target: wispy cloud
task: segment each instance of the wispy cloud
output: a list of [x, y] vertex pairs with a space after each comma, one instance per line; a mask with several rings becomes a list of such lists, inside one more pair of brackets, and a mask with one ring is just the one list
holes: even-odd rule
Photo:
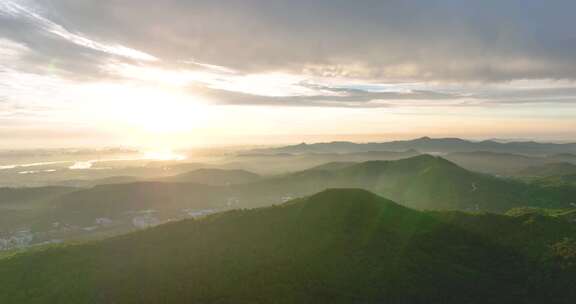
[[29, 8], [12, 0], [4, 0], [0, 5], [0, 15], [16, 18], [22, 18], [28, 21], [49, 33], [50, 33], [77, 45], [110, 54], [137, 60], [152, 61], [159, 60], [150, 54], [117, 44], [113, 44], [95, 41], [81, 34], [71, 32], [64, 27], [42, 16], [31, 8]]

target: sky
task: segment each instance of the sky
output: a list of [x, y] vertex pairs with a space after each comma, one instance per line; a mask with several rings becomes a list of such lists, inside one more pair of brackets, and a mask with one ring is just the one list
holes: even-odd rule
[[576, 7], [575, 1], [513, 0], [506, 1], [422, 0], [381, 0], [377, 1], [309, 0], [0, 0], [0, 149], [26, 148], [104, 146], [139, 146], [165, 148], [233, 144], [272, 144], [335, 140], [374, 141], [424, 136], [478, 138], [507, 138], [576, 141], [576, 19], [572, 17]]

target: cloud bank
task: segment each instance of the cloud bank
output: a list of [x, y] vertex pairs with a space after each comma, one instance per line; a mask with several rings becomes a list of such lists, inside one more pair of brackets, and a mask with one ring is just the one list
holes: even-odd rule
[[[523, 115], [541, 115], [563, 111], [564, 116], [574, 115], [576, 103], [576, 20], [573, 16], [576, 6], [575, 1], [513, 0], [508, 1], [416, 0], [367, 0], [358, 2], [341, 0], [137, 0], [2, 0], [0, 7], [0, 124], [18, 126], [30, 121], [51, 123], [65, 121], [64, 116], [87, 117], [63, 112], [97, 108], [101, 104], [116, 104], [148, 96], [151, 91], [166, 97], [176, 91], [180, 102], [181, 95], [219, 106], [252, 106], [381, 109], [396, 108], [430, 108], [448, 111], [459, 108], [503, 108], [518, 107]], [[109, 102], [112, 93], [117, 93], [117, 101]]]

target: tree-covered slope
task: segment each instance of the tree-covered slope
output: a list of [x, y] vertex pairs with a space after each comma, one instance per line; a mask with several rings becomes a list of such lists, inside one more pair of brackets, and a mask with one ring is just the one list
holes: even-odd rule
[[[491, 222], [482, 216], [461, 220], [460, 212], [443, 216], [411, 210], [363, 190], [342, 189], [326, 191], [278, 206], [251, 210], [230, 211], [200, 220], [187, 220], [103, 241], [23, 254], [0, 260], [0, 303], [324, 303], [570, 303], [576, 299], [573, 289], [556, 289], [575, 277], [573, 268], [561, 268], [562, 264], [551, 258], [544, 262], [548, 251], [542, 249], [531, 255], [526, 254], [524, 243], [532, 237], [532, 231], [513, 237], [508, 235], [522, 232], [522, 222], [510, 217], [501, 216], [497, 219], [503, 224], [497, 238], [493, 238]], [[467, 226], [475, 221], [479, 221], [479, 232]], [[555, 237], [572, 236], [567, 229]], [[558, 245], [560, 249], [571, 248], [569, 242]], [[519, 238], [519, 245], [504, 242]]]

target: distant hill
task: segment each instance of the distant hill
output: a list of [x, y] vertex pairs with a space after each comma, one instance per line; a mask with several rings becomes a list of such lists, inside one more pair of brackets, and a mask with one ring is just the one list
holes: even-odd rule
[[278, 206], [251, 210], [230, 211], [200, 220], [186, 220], [107, 240], [28, 253], [0, 260], [0, 302], [4, 304], [51, 303], [366, 303], [572, 303], [576, 300], [576, 291], [571, 287], [576, 277], [573, 254], [576, 250], [574, 225], [551, 218], [534, 218], [452, 213], [425, 213], [412, 210], [365, 191], [350, 189], [334, 189]]
[[63, 185], [77, 187], [91, 187], [99, 185], [112, 184], [131, 183], [143, 180], [143, 179], [135, 176], [113, 176], [111, 177], [92, 179], [81, 179], [69, 180], [57, 182], [59, 185]]
[[317, 166], [313, 167], [305, 171], [309, 171], [322, 170], [329, 171], [340, 170], [351, 166], [357, 164], [356, 162], [330, 162]]
[[395, 160], [417, 156], [422, 154], [415, 150], [404, 150], [402, 151], [374, 151], [343, 153], [319, 153], [315, 152], [305, 153], [276, 153], [272, 154], [268, 153], [242, 153], [230, 159], [228, 163], [221, 166], [224, 168], [240, 168], [261, 174], [270, 175], [299, 171], [332, 162], [361, 162], [373, 160]]
[[[0, 238], [6, 233], [23, 230], [31, 226], [29, 224], [34, 222], [38, 216], [38, 212], [28, 209], [20, 210], [8, 209], [4, 209], [0, 208]], [[4, 249], [0, 245], [0, 251]]]
[[545, 216], [557, 218], [565, 220], [572, 223], [576, 223], [576, 204], [572, 208], [566, 209], [551, 209], [528, 207], [514, 208], [505, 213], [509, 216], [524, 217], [533, 215], [540, 216]]
[[62, 195], [78, 190], [78, 188], [58, 186], [49, 186], [45, 187], [32, 187], [10, 188], [0, 188], [0, 209], [27, 209], [36, 208], [43, 204], [48, 202], [53, 199]]
[[170, 182], [185, 182], [212, 185], [222, 185], [239, 184], [251, 182], [254, 182], [262, 178], [257, 174], [243, 170], [206, 169], [197, 169], [189, 172], [167, 177], [160, 179], [161, 181]]
[[536, 155], [543, 155], [565, 153], [576, 153], [576, 143], [565, 144], [529, 142], [500, 142], [488, 140], [484, 141], [470, 141], [457, 138], [435, 138], [424, 137], [412, 140], [370, 143], [335, 142], [327, 143], [301, 144], [276, 148], [255, 150], [254, 153], [265, 153], [269, 154], [280, 153], [345, 153], [375, 151], [397, 151], [414, 149], [424, 153], [443, 153], [464, 152], [487, 151], [491, 152]]
[[482, 151], [477, 151], [473, 152], [457, 152], [444, 155], [443, 157], [469, 170], [486, 173], [502, 175], [516, 175], [520, 171], [532, 166], [544, 164], [548, 161], [545, 157], [526, 156], [517, 154]]
[[[561, 175], [545, 177], [540, 178], [535, 180], [534, 183], [546, 186], [559, 187], [566, 186], [564, 187], [571, 186], [576, 186], [576, 174], [568, 174], [566, 175]], [[573, 201], [576, 203], [576, 200]]]
[[[363, 188], [391, 198], [407, 206], [420, 209], [478, 210], [500, 212], [519, 206], [565, 207], [576, 198], [576, 188], [558, 188], [550, 187], [542, 188], [536, 185], [508, 179], [499, 178], [466, 170], [445, 159], [428, 155], [420, 156], [394, 161], [370, 161], [328, 170], [307, 170], [275, 178], [271, 178], [261, 182], [244, 186], [244, 191], [258, 192], [262, 195], [279, 195], [295, 197], [314, 193], [327, 188], [348, 187]], [[251, 200], [258, 200], [255, 196]]]
[[552, 155], [548, 156], [548, 159], [555, 162], [565, 162], [569, 163], [576, 164], [576, 154], [563, 153], [565, 154], [560, 154]]
[[539, 177], [545, 177], [567, 175], [576, 174], [576, 165], [569, 163], [549, 163], [544, 165], [538, 166], [529, 167], [519, 171], [518, 175], [526, 176]]
[[223, 208], [227, 207], [228, 192], [225, 188], [213, 186], [189, 183], [163, 182], [137, 182], [135, 183], [100, 185], [95, 187], [70, 193], [57, 198], [52, 202], [53, 207], [44, 217], [46, 222], [61, 221], [67, 224], [82, 225], [93, 223], [95, 219], [104, 217], [115, 220], [137, 212], [152, 211], [161, 215], [180, 213], [185, 209], [202, 209]]
[[[529, 156], [517, 154], [505, 153], [500, 153], [485, 151], [476, 151], [474, 152], [464, 152], [450, 153], [443, 156], [445, 158], [456, 163], [464, 168], [475, 171], [493, 174], [511, 176], [536, 176], [562, 174], [562, 172], [571, 172], [571, 169], [565, 170], [568, 168], [576, 166], [576, 155], [568, 154], [561, 154], [538, 156]], [[560, 169], [564, 166], [566, 169]], [[553, 171], [559, 171], [555, 174]], [[544, 172], [549, 171], [550, 173]]]
[[[141, 182], [151, 181], [172, 182], [186, 182], [210, 185], [222, 185], [243, 183], [256, 181], [262, 177], [254, 173], [243, 170], [206, 168], [202, 168], [178, 174], [167, 176], [149, 177], [127, 176], [114, 176], [105, 178], [91, 179], [81, 179], [58, 182], [59, 185], [79, 187], [92, 187], [100, 185], [113, 184], [119, 184]], [[180, 170], [186, 167], [186, 164], [179, 167], [174, 167]]]
[[[0, 188], [0, 241], [4, 233], [18, 231], [24, 229], [29, 228], [34, 221], [44, 212], [48, 209], [54, 207], [51, 203], [55, 198], [72, 192], [78, 190], [77, 188], [67, 187], [52, 186], [46, 187], [29, 188], [27, 187], [17, 188]], [[2, 250], [2, 246], [0, 243], [0, 250]]]

